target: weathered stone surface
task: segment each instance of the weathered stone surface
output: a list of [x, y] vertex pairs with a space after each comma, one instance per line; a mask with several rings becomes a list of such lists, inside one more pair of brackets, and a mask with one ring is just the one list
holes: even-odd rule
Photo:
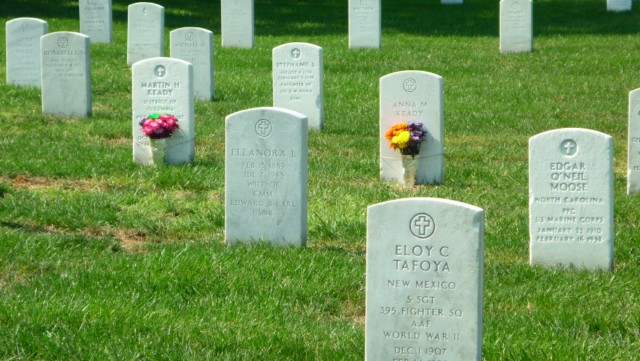
[[449, 200], [430, 198], [408, 198], [381, 203], [369, 207], [367, 223], [367, 245], [365, 359], [370, 360], [481, 360], [482, 350], [483, 268], [484, 211], [477, 207]]
[[263, 241], [275, 244], [304, 246], [307, 238], [308, 123], [305, 115], [286, 109], [265, 107], [246, 110], [231, 114], [226, 118], [225, 155], [225, 238], [227, 243], [241, 242], [246, 243]]
[[529, 143], [530, 260], [533, 265], [574, 267], [579, 268], [613, 270], [613, 142], [610, 136], [593, 130], [573, 128], [566, 128], [548, 131], [530, 138]]

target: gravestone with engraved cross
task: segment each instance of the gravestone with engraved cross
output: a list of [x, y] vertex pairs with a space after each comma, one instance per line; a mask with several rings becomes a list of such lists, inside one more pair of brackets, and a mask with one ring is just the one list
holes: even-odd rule
[[83, 117], [90, 116], [92, 112], [90, 38], [86, 35], [73, 32], [54, 32], [40, 37], [42, 83], [41, 90], [42, 112], [46, 114], [62, 116]]
[[313, 44], [303, 43], [288, 43], [274, 48], [272, 53], [273, 103], [274, 107], [279, 107], [293, 110], [307, 115], [309, 123], [309, 129], [319, 130], [323, 129], [324, 114], [323, 84], [324, 80], [322, 48]]
[[632, 8], [632, 0], [607, 0], [607, 11], [614, 12], [630, 11]]
[[22, 86], [26, 86], [41, 87], [41, 62], [40, 37], [44, 35], [48, 32], [48, 26], [47, 22], [40, 19], [32, 18], [18, 18], [8, 21], [5, 26], [6, 32], [6, 78], [7, 84]]
[[221, 0], [221, 45], [224, 47], [249, 48], [253, 48], [254, 44], [254, 0]]
[[91, 43], [111, 43], [113, 38], [112, 23], [112, 0], [79, 0], [80, 32], [89, 36]]
[[640, 88], [634, 90], [629, 93], [628, 128], [628, 152], [627, 175], [627, 194], [636, 194], [640, 193]]
[[265, 107], [246, 110], [231, 114], [226, 118], [225, 151], [225, 239], [227, 243], [247, 243], [263, 241], [274, 244], [304, 246], [307, 239], [307, 185], [308, 153], [308, 127], [306, 115], [286, 109]]
[[348, 16], [349, 48], [368, 48], [379, 49], [381, 46], [381, 0], [348, 0], [349, 11]]
[[442, 183], [444, 178], [444, 154], [443, 101], [444, 95], [443, 78], [436, 74], [420, 71], [401, 71], [384, 76], [380, 80], [380, 118], [379, 122], [380, 132], [379, 138], [380, 152], [380, 174], [382, 180], [404, 182], [403, 176], [402, 157], [400, 152], [389, 147], [385, 134], [391, 126], [402, 122], [423, 124], [423, 129], [427, 131], [426, 140], [421, 145], [419, 154], [415, 156], [417, 164], [416, 184], [433, 184]]
[[171, 57], [181, 59], [189, 62], [193, 65], [194, 77], [194, 90], [196, 99], [211, 100], [214, 98], [214, 62], [213, 33], [205, 29], [194, 27], [186, 27], [173, 30], [170, 33], [170, 51]]
[[193, 64], [180, 59], [159, 57], [146, 59], [135, 63], [132, 67], [132, 111], [133, 157], [135, 164], [154, 164], [153, 152], [150, 140], [141, 130], [140, 121], [152, 114], [171, 114], [177, 118], [179, 127], [166, 141], [167, 145], [167, 152], [165, 160], [166, 164], [180, 164], [193, 162], [195, 155], [194, 93], [193, 86]]
[[154, 3], [144, 2], [140, 2], [129, 5], [128, 10], [127, 49], [127, 64], [131, 65], [138, 61], [149, 58], [156, 57], [162, 57], [164, 53], [164, 7]]
[[566, 266], [579, 268], [613, 270], [613, 142], [610, 136], [593, 130], [572, 128], [548, 131], [537, 135], [529, 139], [529, 157], [530, 259], [531, 265], [556, 266]]
[[533, 47], [533, 21], [532, 0], [500, 0], [500, 24], [499, 28], [500, 34], [500, 51], [504, 53], [517, 52], [531, 52]]
[[377, 360], [481, 360], [482, 348], [483, 261], [484, 211], [478, 207], [455, 201], [432, 198], [407, 198], [372, 205], [368, 209], [367, 227], [365, 359], [370, 361]]

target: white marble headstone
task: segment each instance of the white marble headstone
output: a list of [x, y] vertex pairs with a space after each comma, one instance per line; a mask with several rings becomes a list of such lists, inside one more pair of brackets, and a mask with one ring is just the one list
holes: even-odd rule
[[636, 194], [640, 193], [640, 88], [634, 90], [629, 93], [628, 135], [628, 158], [627, 181], [627, 194]]
[[533, 47], [533, 21], [532, 0], [500, 0], [500, 51], [504, 53], [515, 52], [531, 52]]
[[178, 120], [179, 127], [167, 141], [166, 164], [173, 164], [192, 163], [195, 156], [195, 132], [194, 111], [193, 66], [184, 60], [171, 58], [160, 57], [146, 59], [135, 63], [132, 67], [132, 116], [133, 138], [133, 159], [136, 164], [153, 164], [153, 154], [149, 138], [143, 134], [139, 122], [153, 113], [174, 115]]
[[79, 0], [80, 32], [89, 36], [91, 43], [111, 43], [113, 39], [112, 22], [112, 0]]
[[321, 47], [306, 43], [289, 43], [274, 48], [272, 56], [273, 86], [273, 106], [294, 110], [306, 115], [309, 121], [309, 129], [322, 130], [324, 121], [324, 108], [323, 85], [324, 81], [323, 60], [323, 52]]
[[420, 71], [400, 71], [383, 76], [380, 80], [380, 136], [379, 140], [380, 148], [380, 170], [381, 180], [403, 182], [402, 156], [399, 151], [391, 149], [384, 135], [391, 126], [402, 122], [415, 123], [423, 123], [423, 127], [428, 133], [425, 141], [422, 145], [419, 154], [415, 157], [418, 161], [416, 180], [416, 184], [433, 184], [442, 183], [444, 179], [444, 145], [443, 110], [444, 87], [442, 77], [432, 73]]
[[614, 12], [629, 11], [632, 9], [632, 0], [607, 0], [607, 10], [610, 11]]
[[127, 64], [130, 65], [144, 59], [163, 56], [164, 52], [164, 7], [154, 3], [144, 2], [140, 2], [129, 5], [128, 11], [127, 50]]
[[254, 46], [254, 0], [221, 0], [221, 44], [224, 47], [251, 48]]
[[40, 37], [44, 35], [48, 32], [48, 25], [46, 21], [34, 18], [17, 18], [7, 22], [5, 27], [6, 31], [6, 76], [7, 84], [13, 85], [41, 87], [41, 62]]
[[225, 152], [225, 239], [227, 243], [248, 243], [264, 241], [268, 243], [284, 245], [304, 246], [307, 239], [307, 191], [308, 169], [308, 127], [306, 115], [286, 109], [265, 107], [246, 110], [234, 113], [226, 117]]
[[609, 135], [588, 129], [566, 128], [544, 132], [529, 139], [529, 193], [530, 261], [532, 265], [574, 267], [579, 268], [612, 270], [614, 237], [613, 228], [613, 140]]
[[42, 83], [41, 90], [42, 110], [44, 114], [63, 116], [80, 117], [90, 116], [92, 112], [91, 73], [91, 50], [89, 37], [81, 33], [69, 32], [54, 32], [41, 37], [41, 63]]
[[454, 360], [466, 361], [482, 359], [483, 262], [484, 212], [481, 208], [455, 201], [432, 198], [407, 198], [380, 203], [369, 207], [367, 222], [365, 360]]
[[349, 42], [349, 48], [368, 48], [379, 49], [381, 46], [381, 0], [349, 0], [348, 22]]
[[204, 100], [212, 100], [214, 97], [214, 52], [213, 33], [206, 29], [194, 27], [185, 27], [174, 30], [170, 32], [170, 51], [171, 57], [181, 59], [189, 62], [193, 65], [194, 77], [194, 90], [196, 98]]

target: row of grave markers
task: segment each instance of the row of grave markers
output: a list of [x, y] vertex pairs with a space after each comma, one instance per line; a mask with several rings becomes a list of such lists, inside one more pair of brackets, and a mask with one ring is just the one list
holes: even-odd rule
[[[46, 34], [46, 21], [30, 18], [13, 19], [7, 23], [7, 27], [16, 31], [7, 31], [7, 77], [9, 83], [19, 83], [18, 77], [26, 84], [32, 84], [41, 73], [43, 113], [79, 116], [91, 114], [90, 40], [88, 36], [79, 33], [61, 32]], [[399, 120], [424, 123], [428, 134], [426, 145], [417, 157], [419, 161], [417, 184], [442, 183], [444, 170], [443, 121], [443, 80], [439, 75], [425, 72], [405, 71], [380, 78], [380, 154], [382, 179], [401, 181], [400, 158], [397, 153], [384, 145], [384, 130]], [[273, 49], [273, 105], [297, 111], [307, 116], [310, 129], [322, 129], [324, 119], [322, 48], [308, 43], [288, 43]], [[153, 81], [149, 80], [144, 83], [144, 93], [149, 99], [134, 102], [136, 118], [152, 113], [176, 111], [172, 104], [191, 104], [198, 93], [197, 81], [212, 76], [213, 64], [207, 60], [212, 60], [212, 32], [198, 28], [181, 28], [171, 32], [172, 54], [177, 53], [191, 64], [194, 75], [191, 80], [181, 79], [194, 86], [193, 95], [188, 94], [177, 98], [170, 95], [181, 93], [180, 89], [172, 89], [173, 84], [164, 80], [164, 72], [158, 68]], [[640, 191], [637, 179], [640, 172], [638, 150], [640, 146], [638, 125], [640, 97], [636, 89], [629, 95], [629, 123], [628, 194]], [[40, 70], [32, 71], [35, 66], [32, 59], [40, 56]], [[24, 71], [28, 64], [33, 65], [28, 72]], [[193, 160], [193, 151], [190, 156], [185, 159]], [[189, 134], [187, 138], [192, 139], [195, 134]], [[212, 83], [206, 86], [212, 91]], [[137, 89], [135, 81], [132, 88]]]
[[[47, 22], [34, 18], [19, 18], [8, 21], [6, 25], [6, 77], [8, 84], [23, 86], [45, 87], [50, 79], [67, 79], [74, 90], [79, 82], [73, 79], [81, 76], [87, 83], [90, 76], [90, 43], [92, 38], [82, 33], [68, 32], [59, 32], [48, 34]], [[198, 99], [212, 100], [214, 95], [213, 33], [205, 29], [194, 27], [186, 27], [170, 31], [170, 56], [188, 61], [192, 64], [197, 75], [195, 79], [195, 95]], [[89, 95], [80, 109], [67, 115], [85, 116], [91, 115]], [[44, 113], [59, 114], [55, 109], [44, 107]], [[79, 94], [83, 94], [84, 90], [78, 90]]]
[[[500, 52], [532, 52], [533, 31], [532, 0], [500, 0]], [[381, 47], [381, 0], [348, 0], [348, 24], [349, 48], [370, 48], [377, 49]], [[254, 0], [222, 0], [221, 7], [222, 46], [252, 48], [254, 44]], [[613, 12], [630, 11], [632, 6], [632, 0], [607, 0], [607, 10]], [[462, 4], [464, 0], [441, 0], [441, 4]]]
[[[15, 83], [20, 76], [26, 85], [36, 81], [41, 73], [43, 113], [79, 116], [91, 114], [90, 42], [88, 36], [79, 33], [61, 32], [46, 34], [47, 23], [39, 19], [23, 18], [9, 21], [6, 27], [20, 30], [7, 32], [7, 77], [9, 83]], [[407, 71], [391, 74], [380, 79], [380, 149], [381, 177], [385, 180], [401, 180], [400, 159], [398, 153], [385, 146], [384, 130], [399, 120], [423, 123], [428, 133], [427, 146], [423, 147], [417, 157], [419, 161], [417, 184], [442, 183], [444, 170], [443, 121], [443, 79], [435, 74], [416, 71]], [[308, 43], [288, 43], [273, 49], [273, 105], [297, 111], [307, 116], [310, 129], [321, 129], [324, 121], [322, 48]], [[206, 70], [205, 74], [212, 74], [213, 64], [206, 61], [212, 58], [212, 32], [199, 28], [183, 28], [172, 31], [172, 53], [179, 53], [189, 60], [194, 74], [191, 80], [183, 79], [167, 82], [161, 67], [155, 70], [155, 79], [146, 81], [140, 85], [149, 99], [134, 102], [136, 118], [155, 112], [176, 112], [174, 104], [190, 104], [197, 95], [197, 80], [208, 77], [197, 71], [199, 65]], [[638, 178], [640, 174], [639, 139], [640, 99], [639, 90], [634, 90], [629, 95], [628, 180], [628, 194], [640, 192]], [[41, 69], [35, 72], [22, 72], [30, 60], [38, 57], [32, 55], [40, 55]], [[176, 97], [185, 88], [175, 89], [171, 87], [185, 81], [195, 88], [192, 93]], [[189, 152], [188, 160], [193, 161], [193, 152]], [[198, 59], [196, 48], [204, 55]], [[34, 38], [40, 46], [33, 46]], [[133, 90], [139, 89], [134, 81]], [[195, 134], [189, 134], [187, 138], [192, 139]]]
[[[580, 268], [613, 270], [613, 139], [608, 135], [592, 130], [577, 128], [566, 128], [545, 132], [530, 138], [529, 153], [530, 186], [529, 198], [530, 260], [532, 264], [553, 266], [559, 264]], [[225, 160], [226, 178], [226, 207], [228, 218], [226, 224], [226, 238], [228, 242], [261, 240], [303, 246], [306, 241], [307, 119], [303, 114], [279, 108], [255, 108], [230, 115], [226, 118]], [[291, 226], [295, 230], [291, 233], [277, 230]], [[256, 224], [256, 229], [248, 228], [247, 224]]]
[[[39, 38], [47, 33], [47, 23], [40, 19], [28, 18], [19, 18], [6, 23], [7, 48], [7, 83], [30, 86], [41, 86], [40, 66], [40, 50]], [[178, 29], [171, 32], [171, 56], [191, 62], [197, 75], [194, 79], [196, 96], [201, 99], [212, 100], [214, 95], [213, 33], [206, 29], [192, 27]], [[142, 2], [129, 5], [128, 12], [127, 60], [128, 65], [147, 58], [163, 56], [164, 42], [164, 7], [153, 3]], [[505, 52], [524, 52], [532, 50], [532, 0], [501, 0], [500, 5], [500, 51]], [[359, 0], [350, 5], [350, 12], [354, 18], [350, 23], [350, 47], [379, 47], [380, 41], [379, 22], [379, 1]], [[89, 42], [110, 42], [112, 38], [111, 21], [111, 0], [85, 0], [80, 2], [81, 32], [89, 36]], [[253, 34], [249, 37], [235, 34], [238, 32], [253, 30], [253, 25], [249, 26], [239, 19], [247, 18], [246, 12], [253, 14], [253, 0], [237, 0], [235, 1], [223, 1], [223, 46], [239, 46], [245, 42], [244, 38], [253, 38]], [[321, 128], [322, 116], [320, 108], [320, 114], [311, 118], [312, 129]], [[274, 95], [276, 106], [282, 101], [286, 102], [287, 92], [283, 91]], [[611, 1], [611, 9], [623, 9], [626, 1]], [[90, 98], [80, 107], [84, 109], [89, 108]], [[300, 94], [292, 94], [288, 99], [300, 98]], [[314, 92], [321, 98], [322, 89], [318, 89]], [[297, 89], [301, 92], [308, 92], [313, 90], [309, 89]], [[230, 35], [226, 38], [234, 40], [225, 40], [225, 32]], [[64, 41], [57, 45], [65, 48]], [[316, 118], [321, 123], [316, 127]], [[315, 65], [321, 70], [321, 63]], [[75, 114], [83, 114], [79, 109]], [[84, 51], [88, 57], [90, 51]], [[376, 18], [373, 22], [368, 18]], [[371, 26], [372, 22], [379, 26]], [[253, 39], [249, 44], [253, 47]]]
[[[142, 58], [162, 56], [164, 19], [164, 7], [151, 2], [140, 2], [129, 5], [128, 14], [129, 31], [128, 36], [129, 49], [127, 63], [131, 65]], [[500, 0], [500, 51], [505, 52], [524, 52], [532, 50], [532, 0]], [[381, 0], [348, 0], [348, 31], [350, 48], [381, 48]], [[253, 48], [254, 44], [254, 0], [221, 0], [221, 30], [223, 47]], [[89, 36], [92, 43], [109, 43], [113, 42], [112, 17], [112, 0], [79, 0], [80, 32]], [[607, 10], [615, 12], [630, 11], [632, 6], [632, 0], [607, 0]], [[441, 4], [462, 4], [463, 0], [442, 0]]]
[[[7, 48], [7, 83], [31, 86], [40, 86], [40, 50], [39, 37], [47, 34], [47, 23], [39, 19], [29, 18], [19, 18], [6, 23]], [[128, 6], [127, 64], [131, 65], [136, 62], [147, 58], [163, 56], [164, 42], [164, 7], [153, 3], [140, 2]], [[205, 29], [192, 27], [174, 30], [171, 34], [171, 56], [183, 59], [192, 63], [195, 69], [195, 91], [198, 98], [210, 100], [214, 98], [213, 32]], [[500, 5], [500, 51], [505, 52], [524, 52], [532, 50], [532, 0], [501, 0]], [[350, 47], [380, 47], [379, 14], [379, 1], [359, 0], [350, 5], [350, 43]], [[237, 20], [248, 17], [247, 12], [253, 17], [253, 0], [222, 1], [223, 27], [223, 45], [253, 47], [253, 25], [253, 21], [245, 21]], [[111, 0], [85, 0], [80, 2], [81, 32], [89, 36], [89, 42], [110, 42], [112, 38], [111, 21]], [[623, 9], [626, 1], [611, 1], [611, 9]], [[276, 105], [286, 97], [286, 91], [276, 94]], [[251, 37], [235, 33], [251, 30]], [[234, 40], [225, 40], [225, 32], [230, 35], [226, 38]], [[250, 45], [244, 38], [251, 38]], [[65, 43], [60, 43], [58, 47], [63, 47]], [[316, 92], [321, 95], [321, 89]]]

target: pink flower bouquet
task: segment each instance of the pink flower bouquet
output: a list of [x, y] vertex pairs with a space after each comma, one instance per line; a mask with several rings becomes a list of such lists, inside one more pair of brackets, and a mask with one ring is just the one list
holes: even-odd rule
[[154, 113], [143, 119], [139, 123], [142, 128], [142, 132], [151, 139], [156, 139], [167, 138], [171, 136], [174, 130], [179, 128], [178, 119], [174, 116], [170, 114], [162, 114]]

